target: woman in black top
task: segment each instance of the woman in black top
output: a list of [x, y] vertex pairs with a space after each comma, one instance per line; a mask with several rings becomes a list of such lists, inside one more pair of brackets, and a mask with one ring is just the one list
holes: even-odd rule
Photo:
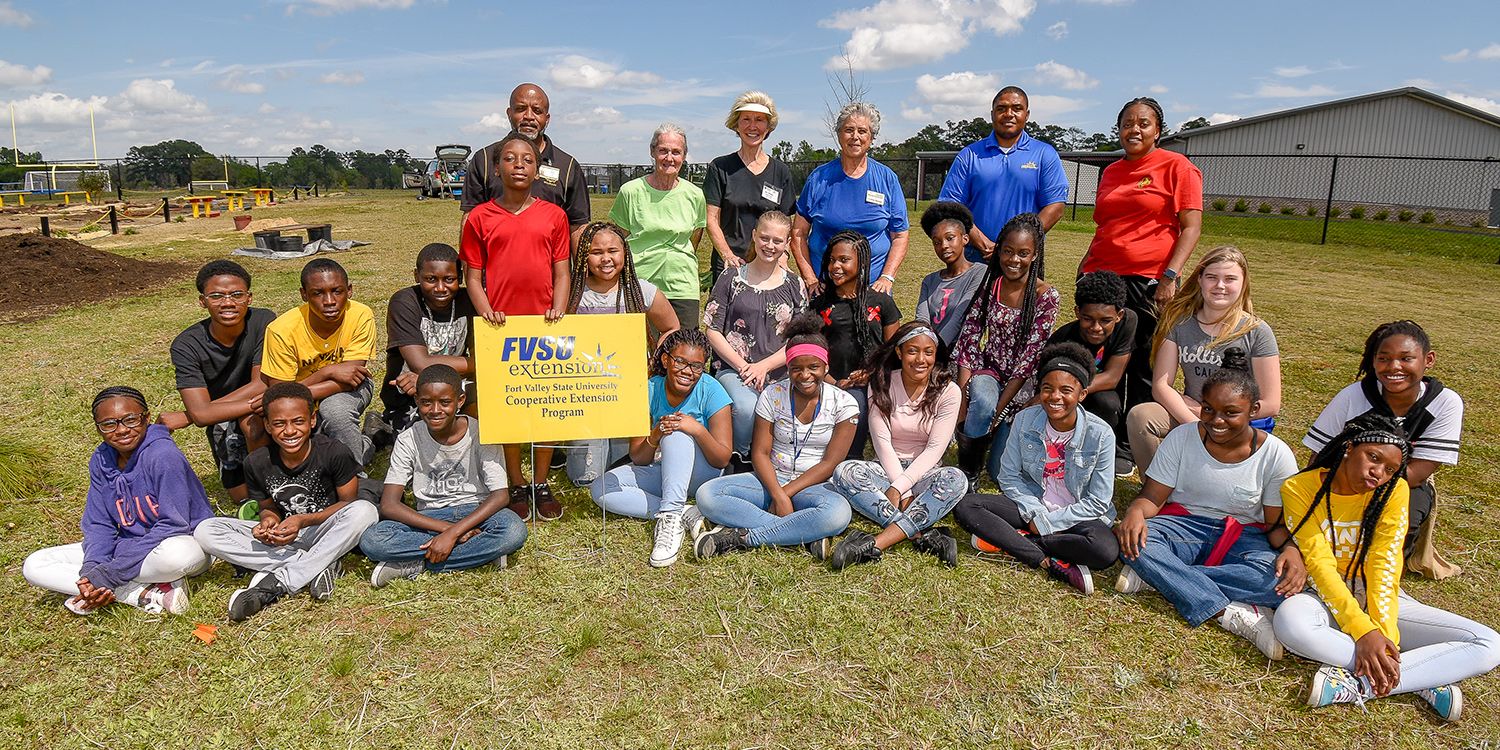
[[724, 269], [742, 266], [751, 242], [751, 233], [761, 214], [774, 209], [791, 216], [795, 209], [796, 196], [789, 167], [782, 161], [771, 156], [763, 147], [779, 121], [773, 100], [761, 91], [747, 91], [736, 99], [725, 122], [726, 127], [736, 132], [740, 140], [740, 149], [711, 161], [704, 181], [707, 227], [714, 250], [710, 265], [712, 277], [715, 281]]

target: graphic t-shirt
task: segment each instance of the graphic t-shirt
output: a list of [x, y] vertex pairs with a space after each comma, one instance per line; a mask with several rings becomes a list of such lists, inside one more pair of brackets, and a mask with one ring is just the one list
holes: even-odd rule
[[1207, 452], [1200, 435], [1198, 422], [1175, 427], [1163, 441], [1147, 472], [1148, 477], [1173, 489], [1168, 500], [1184, 506], [1191, 514], [1214, 518], [1232, 517], [1243, 523], [1264, 523], [1264, 506], [1281, 506], [1281, 483], [1298, 471], [1291, 448], [1273, 434], [1265, 434], [1262, 442], [1248, 458], [1235, 464], [1222, 464]]
[[[1090, 343], [1082, 336], [1080, 323], [1076, 320], [1063, 325], [1048, 338], [1046, 345], [1067, 342], [1080, 344], [1094, 356], [1096, 374], [1104, 371], [1110, 358], [1117, 356], [1129, 355], [1134, 351], [1137, 322], [1136, 312], [1126, 308], [1121, 310], [1121, 318], [1102, 344], [1096, 345]], [[1124, 378], [1119, 382], [1123, 388]]]
[[972, 264], [967, 271], [952, 278], [942, 278], [942, 271], [936, 271], [926, 276], [921, 284], [918, 296], [918, 303], [914, 318], [928, 322], [934, 326], [944, 346], [951, 351], [958, 337], [969, 306], [977, 290], [982, 286], [987, 270], [985, 264]]
[[1222, 367], [1223, 353], [1231, 347], [1241, 348], [1252, 359], [1279, 355], [1279, 351], [1274, 334], [1268, 324], [1261, 320], [1243, 335], [1211, 349], [1206, 348], [1213, 338], [1202, 327], [1195, 317], [1189, 316], [1172, 329], [1166, 338], [1178, 346], [1178, 363], [1183, 373], [1184, 395], [1196, 400], [1201, 400], [1202, 387], [1207, 378]]
[[797, 200], [796, 212], [812, 225], [807, 242], [813, 275], [819, 274], [829, 241], [838, 231], [853, 230], [866, 237], [871, 246], [871, 266], [868, 278], [873, 282], [883, 271], [891, 243], [890, 234], [909, 230], [906, 201], [899, 179], [893, 170], [873, 159], [868, 159], [865, 173], [856, 178], [847, 176], [840, 160], [836, 159], [817, 168], [810, 173]]
[[434, 311], [428, 307], [417, 285], [399, 291], [392, 296], [387, 309], [387, 342], [386, 375], [379, 395], [388, 412], [408, 411], [407, 420], [416, 420], [414, 400], [389, 383], [397, 376], [411, 370], [399, 349], [405, 346], [425, 346], [428, 355], [464, 357], [472, 350], [471, 321], [474, 313], [471, 301], [463, 287], [456, 290], [447, 311]]
[[[866, 357], [884, 341], [884, 326], [900, 322], [901, 313], [890, 295], [870, 289], [864, 291], [863, 307], [858, 300], [841, 299], [829, 294], [822, 295], [813, 301], [811, 309], [820, 315], [824, 324], [822, 332], [829, 341], [830, 375], [836, 379], [842, 379], [862, 366]], [[873, 345], [862, 345], [857, 326], [867, 327]]]
[[[716, 281], [703, 310], [702, 326], [722, 334], [734, 352], [751, 364], [760, 361], [780, 350], [785, 342], [781, 332], [788, 322], [807, 305], [806, 291], [799, 277], [787, 270], [778, 269], [774, 272], [782, 277], [780, 283], [769, 289], [756, 288], [747, 283], [745, 267], [725, 270]], [[713, 371], [718, 372], [730, 369], [726, 363], [716, 358]], [[772, 379], [785, 376], [784, 366], [769, 374]]]
[[425, 421], [414, 424], [398, 435], [391, 452], [389, 470], [384, 481], [387, 485], [405, 485], [410, 482], [418, 511], [478, 503], [491, 493], [508, 487], [501, 446], [480, 443], [477, 419], [459, 415], [467, 424], [463, 437], [455, 445], [443, 445], [433, 438]]
[[[1463, 400], [1456, 392], [1446, 387], [1425, 408], [1434, 418], [1412, 442], [1411, 459], [1428, 460], [1447, 465], [1456, 465], [1458, 461], [1464, 410]], [[1358, 381], [1341, 390], [1322, 411], [1302, 441], [1304, 445], [1316, 453], [1341, 432], [1346, 422], [1371, 410], [1373, 406], [1366, 397]], [[1419, 398], [1426, 393], [1427, 383], [1422, 383]], [[1413, 415], [1409, 412], [1405, 417], [1398, 419], [1398, 425]]]
[[1158, 147], [1138, 161], [1122, 159], [1107, 166], [1101, 174], [1093, 219], [1097, 225], [1081, 273], [1110, 270], [1119, 274], [1158, 278], [1168, 263], [1172, 248], [1180, 233], [1178, 213], [1184, 210], [1201, 210], [1203, 206], [1203, 178], [1200, 170], [1181, 154]]
[[699, 299], [698, 269], [696, 251], [692, 243], [692, 233], [706, 226], [706, 205], [702, 189], [684, 179], [678, 179], [670, 191], [656, 190], [642, 177], [623, 185], [610, 211], [610, 220], [628, 231], [632, 255], [638, 275], [652, 282], [670, 299]]
[[310, 306], [306, 303], [282, 314], [267, 326], [261, 365], [263, 375], [282, 381], [301, 381], [326, 366], [351, 361], [369, 361], [375, 352], [376, 330], [374, 315], [369, 307], [355, 300], [348, 300], [341, 326], [328, 338], [322, 338], [313, 332], [310, 322]]
[[1077, 499], [1065, 484], [1065, 470], [1069, 444], [1074, 434], [1074, 430], [1063, 432], [1057, 431], [1047, 422], [1043, 442], [1046, 457], [1043, 469], [1043, 493], [1041, 500], [1050, 512], [1075, 504]]
[[793, 395], [790, 380], [780, 380], [767, 385], [758, 398], [755, 410], [756, 416], [769, 422], [772, 428], [771, 460], [776, 472], [778, 482], [784, 485], [822, 461], [836, 426], [843, 422], [856, 423], [860, 416], [859, 407], [853, 396], [831, 384], [823, 382], [819, 404], [811, 422], [805, 424], [797, 420], [793, 408]]
[[771, 158], [760, 174], [754, 174], [747, 166], [736, 151], [717, 158], [710, 162], [703, 184], [704, 197], [707, 205], [716, 206], [720, 209], [720, 227], [731, 250], [741, 258], [745, 257], [752, 240], [752, 232], [760, 216], [767, 211], [776, 210], [789, 216], [795, 211], [796, 195], [789, 167], [779, 159]]
[[669, 414], [678, 413], [691, 416], [705, 427], [709, 426], [710, 417], [733, 403], [721, 384], [712, 377], [700, 376], [694, 387], [680, 404], [674, 407], [667, 400], [665, 377], [657, 375], [650, 378], [648, 382], [649, 405], [652, 423]]
[[311, 449], [308, 458], [296, 469], [288, 469], [282, 462], [280, 453], [273, 445], [260, 448], [250, 454], [245, 463], [248, 498], [255, 501], [270, 499], [282, 510], [283, 517], [318, 512], [339, 501], [336, 490], [357, 476], [361, 468], [344, 445], [327, 436], [314, 434], [310, 439]]
[[179, 334], [171, 343], [170, 354], [175, 373], [177, 389], [206, 388], [211, 400], [218, 399], [250, 383], [253, 367], [261, 363], [266, 328], [277, 316], [272, 310], [264, 308], [248, 308], [245, 317], [245, 329], [231, 346], [225, 347], [212, 336], [208, 319], [196, 323]]
[[560, 207], [539, 199], [517, 214], [513, 214], [493, 200], [475, 207], [467, 216], [463, 226], [460, 248], [461, 258], [468, 267], [484, 269], [485, 292], [492, 309], [510, 315], [542, 315], [551, 307], [553, 292], [553, 264], [569, 260], [571, 244], [567, 216]]

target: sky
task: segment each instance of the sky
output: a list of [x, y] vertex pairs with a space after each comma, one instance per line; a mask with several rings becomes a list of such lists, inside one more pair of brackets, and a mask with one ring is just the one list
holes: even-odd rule
[[257, 0], [204, 4], [0, 0], [0, 102], [12, 105], [19, 146], [53, 160], [91, 158], [89, 118], [93, 110], [99, 158], [123, 156], [130, 146], [181, 138], [220, 154], [273, 156], [317, 143], [340, 151], [400, 149], [425, 157], [440, 143], [487, 144], [504, 135], [507, 95], [518, 82], [536, 81], [550, 94], [552, 140], [584, 162], [646, 162], [649, 134], [661, 122], [676, 122], [689, 132], [690, 159], [704, 161], [735, 149], [738, 140], [722, 123], [735, 96], [748, 89], [763, 89], [776, 100], [781, 123], [770, 139], [833, 146], [826, 124], [831, 77], [850, 70], [882, 113], [881, 141], [901, 141], [928, 123], [987, 116], [990, 99], [1002, 85], [1021, 84], [1030, 94], [1031, 120], [1107, 133], [1121, 104], [1136, 96], [1155, 96], [1164, 106], [1170, 126], [1201, 116], [1216, 122], [1411, 84], [1500, 115], [1500, 4], [1492, 0], [1453, 0], [1434, 13], [1384, 0], [1234, 3], [1137, 0], [839, 0], [743, 4], [566, 1], [529, 4], [430, 0]]

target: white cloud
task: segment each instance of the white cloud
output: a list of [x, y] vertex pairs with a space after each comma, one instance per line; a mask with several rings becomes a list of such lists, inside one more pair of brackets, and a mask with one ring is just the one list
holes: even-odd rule
[[168, 79], [138, 79], [130, 82], [119, 97], [123, 109], [140, 112], [146, 112], [180, 114], [200, 114], [207, 111], [204, 104], [191, 95], [176, 89], [174, 80]]
[[1069, 31], [1068, 25], [1066, 21], [1059, 21], [1047, 27], [1046, 33], [1052, 40], [1060, 40], [1064, 38], [1068, 35]]
[[1211, 125], [1218, 125], [1240, 119], [1243, 119], [1241, 115], [1216, 112], [1211, 114], [1206, 118]]
[[1306, 76], [1315, 72], [1307, 66], [1303, 65], [1298, 66], [1278, 67], [1273, 69], [1273, 73], [1279, 77], [1288, 78], [1294, 78]]
[[416, 0], [303, 0], [301, 3], [295, 2], [287, 6], [287, 14], [294, 14], [299, 8], [315, 15], [329, 15], [360, 10], [405, 10], [411, 8]]
[[1032, 120], [1049, 124], [1065, 124], [1058, 121], [1062, 116], [1083, 110], [1092, 103], [1084, 100], [1061, 96], [1040, 94], [1028, 94], [1028, 102]]
[[220, 88], [236, 93], [254, 95], [263, 94], [266, 89], [265, 85], [255, 81], [247, 80], [241, 70], [235, 69], [226, 72], [224, 76], [219, 83]]
[[55, 92], [48, 92], [5, 103], [14, 108], [17, 124], [65, 125], [87, 123], [91, 106], [97, 112], [103, 110], [107, 104], [106, 97], [92, 97], [87, 100], [78, 99]]
[[1326, 86], [1317, 84], [1301, 87], [1283, 84], [1264, 83], [1252, 94], [1246, 94], [1236, 95], [1240, 98], [1252, 97], [1257, 98], [1307, 98], [1331, 96], [1337, 94], [1334, 90]]
[[1483, 60], [1491, 60], [1500, 59], [1500, 43], [1492, 43], [1475, 53], [1475, 58]]
[[947, 0], [936, 5], [920, 0], [880, 0], [876, 4], [855, 10], [842, 11], [820, 22], [820, 26], [851, 32], [848, 41], [843, 45], [842, 54], [829, 59], [825, 67], [831, 70], [841, 70], [850, 65], [857, 71], [889, 69], [938, 60], [967, 46], [970, 37], [979, 29], [988, 30], [998, 36], [1018, 32], [1036, 7], [1036, 0]]
[[[915, 83], [914, 100], [904, 105], [901, 111], [903, 117], [909, 120], [919, 122], [958, 118], [984, 117], [995, 94], [1001, 84], [996, 75], [961, 71], [938, 77], [923, 75], [917, 78]], [[1068, 97], [1040, 94], [1033, 94], [1028, 97], [1032, 118], [1052, 123], [1060, 116], [1086, 108], [1088, 102]]]
[[256, 111], [260, 114], [269, 114], [277, 111], [277, 108], [273, 105], [269, 103], [262, 103]]
[[52, 70], [46, 66], [40, 65], [29, 68], [23, 65], [0, 60], [0, 87], [14, 87], [38, 85], [50, 81], [52, 77]]
[[619, 110], [608, 106], [598, 106], [584, 112], [570, 112], [562, 118], [564, 122], [571, 125], [590, 126], [612, 125], [622, 123], [625, 118]]
[[1162, 95], [1168, 93], [1170, 89], [1166, 86], [1161, 84], [1156, 84], [1148, 87], [1148, 92], [1155, 95]]
[[1057, 62], [1052, 60], [1035, 65], [1036, 78], [1040, 83], [1055, 85], [1067, 90], [1084, 90], [1096, 87], [1098, 83], [1097, 79], [1090, 77], [1083, 71]]
[[1492, 43], [1476, 52], [1466, 48], [1453, 53], [1441, 56], [1443, 60], [1450, 62], [1460, 62], [1472, 59], [1479, 60], [1489, 60], [1500, 59], [1500, 43]]
[[211, 59], [206, 59], [193, 66], [190, 70], [194, 73], [203, 73], [213, 66], [215, 61]]
[[34, 19], [27, 13], [15, 8], [10, 0], [3, 0], [0, 4], [0, 26], [10, 26], [26, 28], [32, 25]]
[[662, 83], [661, 77], [654, 73], [622, 69], [610, 63], [575, 54], [559, 57], [548, 69], [548, 75], [555, 85], [567, 88], [598, 89], [610, 87], [642, 88]]
[[323, 84], [332, 85], [354, 86], [364, 83], [365, 77], [363, 73], [359, 71], [335, 71], [319, 76], [318, 82]]
[[1134, 0], [1079, 0], [1082, 4], [1115, 6], [1130, 4]]
[[1500, 115], [1500, 101], [1482, 97], [1467, 95], [1455, 92], [1449, 91], [1443, 94], [1445, 97], [1474, 108], [1496, 115]]
[[1452, 53], [1440, 56], [1444, 61], [1451, 62], [1460, 62], [1468, 59], [1471, 54], [1471, 49], [1465, 48]]
[[478, 121], [460, 127], [460, 130], [466, 133], [507, 133], [511, 128], [510, 123], [503, 112], [491, 112], [481, 117]]

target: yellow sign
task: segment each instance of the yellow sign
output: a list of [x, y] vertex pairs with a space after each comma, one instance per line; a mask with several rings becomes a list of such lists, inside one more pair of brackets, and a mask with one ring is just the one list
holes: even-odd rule
[[499, 444], [645, 436], [650, 429], [645, 315], [639, 314], [569, 315], [551, 325], [541, 316], [511, 316], [502, 327], [475, 318], [475, 359], [481, 442]]

